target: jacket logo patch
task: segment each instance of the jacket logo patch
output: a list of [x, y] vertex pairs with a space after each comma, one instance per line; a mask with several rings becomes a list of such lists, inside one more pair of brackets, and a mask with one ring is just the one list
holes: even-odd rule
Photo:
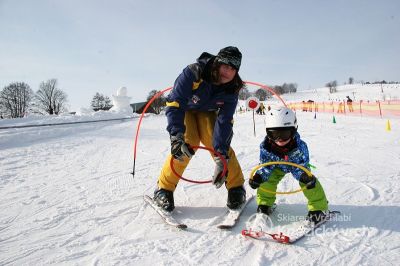
[[292, 157], [303, 157], [303, 155], [301, 151], [300, 150], [296, 150], [294, 151], [289, 155]]
[[193, 103], [197, 104], [200, 100], [200, 99], [197, 95], [193, 95], [191, 100], [192, 100]]

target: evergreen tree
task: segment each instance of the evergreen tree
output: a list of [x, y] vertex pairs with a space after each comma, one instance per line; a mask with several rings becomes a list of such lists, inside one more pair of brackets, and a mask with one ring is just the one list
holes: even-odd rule
[[96, 93], [93, 97], [92, 101], [91, 102], [91, 106], [94, 111], [103, 110], [109, 110], [112, 106], [111, 101], [108, 96], [104, 96], [104, 95], [97, 92]]

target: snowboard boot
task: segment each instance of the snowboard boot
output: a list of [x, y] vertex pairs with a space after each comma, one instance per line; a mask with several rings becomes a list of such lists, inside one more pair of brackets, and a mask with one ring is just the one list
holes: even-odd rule
[[232, 188], [228, 190], [228, 194], [227, 207], [230, 209], [235, 210], [233, 209], [238, 209], [245, 203], [246, 199], [246, 192], [243, 186], [238, 187]]
[[257, 209], [257, 213], [263, 213], [267, 215], [270, 215], [273, 211], [273, 210], [270, 206], [264, 205], [259, 205]]
[[163, 209], [168, 212], [172, 212], [175, 206], [174, 205], [174, 201], [173, 192], [160, 188], [154, 192], [154, 197], [153, 199], [156, 204]]
[[309, 211], [306, 219], [312, 222], [313, 224], [317, 224], [326, 219], [326, 214], [325, 212], [320, 210], [315, 210], [317, 211]]

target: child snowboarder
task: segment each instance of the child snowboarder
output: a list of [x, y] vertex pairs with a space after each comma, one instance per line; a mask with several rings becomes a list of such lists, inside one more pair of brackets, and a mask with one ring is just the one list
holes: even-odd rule
[[[308, 187], [303, 192], [308, 201], [308, 212], [307, 219], [315, 224], [323, 220], [328, 209], [328, 203], [323, 188], [315, 176], [310, 177], [300, 169], [287, 165], [273, 165], [260, 168], [256, 172], [253, 177], [249, 179], [250, 188], [257, 189], [257, 212], [269, 215], [272, 211], [271, 207], [274, 203], [276, 199], [276, 195], [266, 191], [272, 191], [276, 192], [278, 184], [287, 173], [291, 173], [295, 179], [299, 181], [301, 187]], [[273, 161], [286, 161], [298, 164], [308, 169], [309, 157], [309, 153], [306, 143], [301, 139], [297, 129], [298, 128], [296, 115], [292, 110], [286, 107], [274, 107], [266, 113], [266, 131], [267, 135], [260, 145], [260, 164]]]

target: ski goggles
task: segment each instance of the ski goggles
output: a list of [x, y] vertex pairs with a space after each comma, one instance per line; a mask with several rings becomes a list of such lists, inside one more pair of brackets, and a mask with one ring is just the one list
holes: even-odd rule
[[295, 130], [294, 128], [280, 128], [278, 129], [267, 129], [267, 137], [272, 140], [275, 141], [280, 140], [284, 141], [288, 140], [294, 136]]

